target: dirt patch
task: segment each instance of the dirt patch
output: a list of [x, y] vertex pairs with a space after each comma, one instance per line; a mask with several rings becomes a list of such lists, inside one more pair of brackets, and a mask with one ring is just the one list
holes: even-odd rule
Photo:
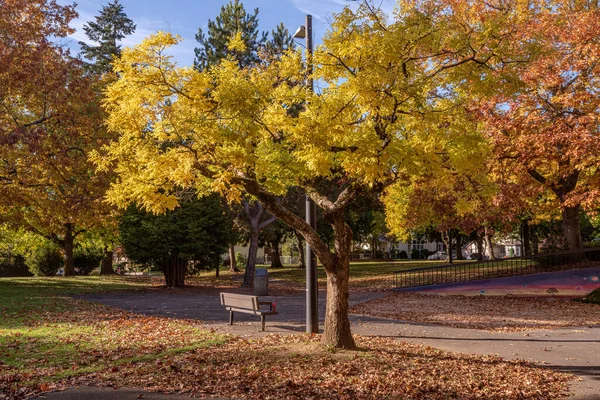
[[396, 293], [380, 299], [373, 300], [353, 306], [350, 313], [395, 319], [405, 321], [443, 325], [456, 327], [505, 332], [539, 329], [553, 329], [576, 326], [600, 326], [600, 305], [578, 303], [569, 299], [548, 297], [544, 298], [528, 298], [505, 296], [483, 297], [427, 295], [408, 293]]

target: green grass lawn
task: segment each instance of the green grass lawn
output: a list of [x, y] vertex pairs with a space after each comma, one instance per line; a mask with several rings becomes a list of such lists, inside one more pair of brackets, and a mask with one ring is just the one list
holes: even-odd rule
[[[269, 335], [260, 339], [236, 338], [201, 329], [199, 321], [148, 316], [76, 299], [69, 295], [146, 289], [161, 278], [150, 277], [0, 278], [0, 398], [23, 399], [71, 386], [87, 385], [139, 387], [153, 390], [233, 398], [420, 398], [424, 395], [430, 399], [464, 398], [540, 399], [559, 398], [566, 393], [567, 376], [522, 363], [486, 356], [465, 356], [390, 339], [355, 337], [360, 347], [357, 351], [335, 351], [319, 343], [319, 335]], [[372, 285], [398, 269], [433, 264], [424, 262], [402, 262], [398, 263], [357, 263], [352, 265], [351, 285]], [[274, 278], [303, 281], [304, 271], [291, 267], [270, 271]], [[195, 279], [208, 285], [215, 278], [213, 271]], [[174, 301], [179, 292], [170, 291]], [[224, 273], [221, 282], [226, 281], [229, 275]], [[440, 376], [444, 377], [445, 384], [440, 385]], [[229, 279], [229, 284], [240, 284]]]
[[71, 278], [58, 277], [54, 278], [0, 278], [0, 372], [0, 392], [17, 395], [24, 388], [45, 390], [54, 380], [110, 368], [116, 368], [125, 363], [153, 360], [169, 355], [226, 342], [223, 336], [201, 330], [196, 322], [144, 316], [102, 305], [74, 299], [68, 295], [91, 293], [139, 290], [149, 286], [149, 279], [117, 277], [79, 277]]
[[[351, 290], [366, 290], [370, 289], [377, 290], [392, 289], [394, 280], [394, 272], [409, 269], [444, 265], [444, 261], [414, 260], [405, 260], [403, 261], [369, 261], [351, 262], [350, 267], [350, 278], [349, 285]], [[293, 284], [304, 284], [306, 275], [306, 271], [294, 265], [286, 265], [282, 268], [269, 268], [269, 265], [257, 265], [257, 268], [268, 268], [269, 279], [290, 282]], [[233, 274], [228, 271], [228, 267], [221, 267], [220, 272], [220, 280], [215, 279], [215, 271], [201, 272], [192, 282], [202, 285], [218, 285], [223, 283], [224, 281], [231, 280], [234, 275], [240, 275], [241, 273]], [[320, 265], [318, 268], [318, 280], [321, 288], [325, 288], [326, 282], [326, 274], [324, 269]]]

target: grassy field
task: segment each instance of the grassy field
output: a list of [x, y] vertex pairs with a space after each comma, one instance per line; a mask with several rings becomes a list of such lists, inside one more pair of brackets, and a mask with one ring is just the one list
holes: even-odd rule
[[53, 382], [60, 379], [110, 368], [117, 368], [126, 363], [154, 360], [162, 357], [224, 342], [224, 337], [199, 329], [196, 321], [178, 321], [135, 314], [98, 304], [72, 299], [69, 295], [91, 293], [138, 290], [149, 286], [149, 279], [113, 277], [86, 277], [70, 278], [58, 277], [54, 278], [0, 278], [0, 378], [0, 391], [11, 397], [27, 397], [30, 391], [52, 389]]
[[[319, 335], [271, 335], [258, 339], [236, 338], [201, 329], [200, 321], [147, 316], [73, 298], [68, 295], [148, 289], [168, 293], [175, 301], [180, 292], [155, 287], [161, 277], [156, 277], [0, 278], [0, 399], [23, 399], [74, 385], [125, 386], [211, 397], [246, 398], [346, 398], [369, 399], [373, 398], [434, 399], [461, 398], [544, 399], [558, 399], [566, 394], [567, 376], [518, 361], [508, 361], [492, 356], [460, 355], [389, 339], [356, 337], [360, 349], [356, 351], [339, 351], [319, 344]], [[394, 264], [361, 263], [353, 266], [353, 285], [403, 267], [414, 267], [414, 263]], [[301, 281], [304, 271], [290, 268], [270, 272], [274, 277]], [[195, 279], [209, 285], [214, 272]], [[221, 280], [237, 285], [226, 274]]]
[[[393, 287], [394, 272], [409, 269], [443, 265], [444, 261], [412, 260], [407, 260], [403, 261], [397, 261], [351, 262], [350, 267], [350, 280], [349, 285], [352, 290], [391, 290]], [[269, 280], [287, 282], [297, 285], [303, 285], [305, 281], [306, 271], [293, 265], [286, 265], [282, 268], [273, 269], [266, 265], [257, 265], [257, 268], [268, 268]], [[220, 280], [215, 279], [215, 271], [201, 273], [191, 281], [203, 285], [218, 285], [226, 281], [240, 277], [241, 273], [234, 274], [230, 273], [226, 267], [222, 267], [220, 271]], [[326, 274], [324, 269], [320, 265], [317, 270], [319, 286], [324, 289], [326, 285]]]

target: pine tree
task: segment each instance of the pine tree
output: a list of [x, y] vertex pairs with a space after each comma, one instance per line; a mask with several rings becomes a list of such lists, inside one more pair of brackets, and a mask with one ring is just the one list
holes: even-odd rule
[[[208, 20], [208, 36], [205, 35], [200, 27], [195, 39], [200, 43], [200, 47], [195, 48], [195, 57], [194, 66], [199, 70], [203, 70], [210, 66], [217, 64], [228, 56], [232, 56], [238, 63], [241, 68], [258, 63], [259, 59], [259, 51], [267, 40], [267, 32], [261, 32], [259, 38], [258, 23], [258, 8], [255, 9], [253, 14], [247, 13], [243, 4], [236, 0], [221, 7], [220, 13], [214, 21]], [[246, 50], [242, 52], [228, 49], [228, 44], [231, 38], [240, 31]]]
[[96, 46], [89, 45], [83, 42], [79, 42], [82, 50], [81, 53], [90, 63], [86, 64], [87, 71], [92, 73], [101, 74], [112, 71], [111, 64], [113, 57], [119, 56], [121, 52], [121, 47], [118, 42], [127, 36], [135, 33], [136, 25], [127, 16], [123, 11], [123, 7], [118, 0], [114, 0], [103, 8], [99, 16], [95, 17], [95, 22], [90, 21], [85, 25], [83, 29], [87, 37], [92, 41], [99, 44]]
[[285, 24], [281, 23], [275, 28], [277, 29], [271, 31], [271, 39], [268, 40], [266, 44], [266, 52], [269, 58], [278, 58], [287, 51], [294, 48], [294, 41], [287, 28], [283, 25]]

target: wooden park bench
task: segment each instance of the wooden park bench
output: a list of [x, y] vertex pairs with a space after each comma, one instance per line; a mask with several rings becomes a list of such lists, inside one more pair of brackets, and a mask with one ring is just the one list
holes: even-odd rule
[[[265, 331], [265, 317], [268, 315], [274, 315], [278, 313], [273, 310], [273, 306], [271, 302], [259, 301], [259, 296], [246, 295], [227, 293], [220, 293], [221, 304], [230, 312], [229, 325], [233, 325], [234, 312], [238, 312], [259, 315], [261, 318], [261, 331]], [[265, 306], [269, 305], [269, 310], [260, 310], [261, 306]]]

